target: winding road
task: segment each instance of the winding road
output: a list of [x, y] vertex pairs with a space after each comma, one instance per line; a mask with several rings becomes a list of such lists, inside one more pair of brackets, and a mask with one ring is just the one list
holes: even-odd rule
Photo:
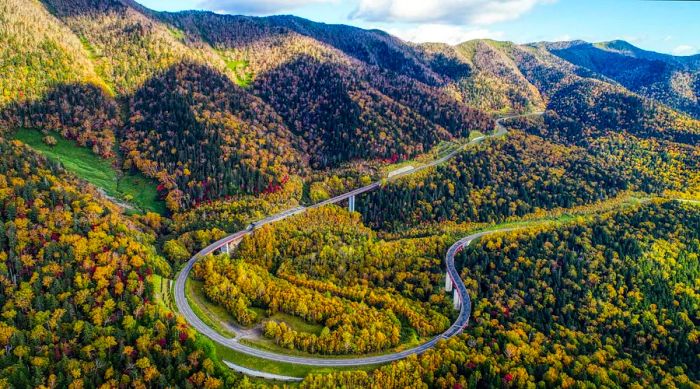
[[194, 264], [200, 259], [229, 245], [236, 244], [244, 237], [263, 225], [272, 223], [302, 212], [309, 208], [317, 208], [325, 205], [338, 203], [349, 198], [381, 187], [384, 181], [392, 181], [399, 178], [442, 163], [452, 158], [470, 144], [478, 143], [487, 138], [504, 134], [506, 131], [501, 122], [506, 119], [543, 114], [540, 112], [509, 116], [496, 120], [496, 127], [493, 134], [478, 137], [444, 156], [429, 163], [346, 193], [307, 207], [298, 207], [281, 212], [251, 224], [246, 229], [228, 236], [208, 246], [193, 256], [185, 265], [176, 279], [174, 291], [176, 305], [189, 324], [201, 333], [220, 345], [248, 355], [273, 361], [304, 365], [341, 367], [380, 364], [399, 360], [409, 356], [422, 353], [431, 348], [442, 339], [448, 339], [460, 333], [468, 323], [471, 311], [471, 301], [466, 288], [454, 264], [455, 255], [474, 240], [488, 234], [505, 231], [497, 230], [472, 234], [456, 242], [448, 249], [445, 260], [446, 270], [462, 302], [457, 320], [443, 333], [416, 347], [394, 353], [362, 357], [310, 357], [286, 355], [263, 350], [240, 343], [237, 339], [223, 336], [208, 326], [194, 313], [187, 300], [185, 293], [186, 280]]

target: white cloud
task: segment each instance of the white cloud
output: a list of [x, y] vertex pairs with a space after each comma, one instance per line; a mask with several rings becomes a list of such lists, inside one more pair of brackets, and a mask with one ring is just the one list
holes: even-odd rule
[[441, 24], [422, 24], [412, 27], [403, 29], [399, 28], [390, 28], [386, 31], [405, 40], [418, 43], [431, 42], [441, 42], [451, 44], [458, 44], [469, 40], [485, 38], [499, 39], [503, 37], [503, 33], [482, 28], [470, 28]]
[[443, 24], [471, 24], [486, 25], [504, 21], [516, 19], [539, 4], [551, 3], [555, 0], [360, 0], [357, 9], [351, 14], [349, 18], [377, 22], [395, 22]]
[[695, 54], [697, 53], [697, 49], [695, 47], [688, 45], [679, 45], [672, 50], [673, 55], [690, 55]]
[[288, 11], [305, 6], [315, 4], [330, 3], [334, 3], [336, 0], [204, 0], [199, 3], [200, 8], [214, 10], [220, 13], [243, 14], [252, 14], [257, 15], [278, 13]]

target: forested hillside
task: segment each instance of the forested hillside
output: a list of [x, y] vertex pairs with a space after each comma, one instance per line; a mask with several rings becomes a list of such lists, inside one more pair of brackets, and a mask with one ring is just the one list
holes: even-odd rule
[[548, 107], [553, 113], [547, 117], [549, 126], [557, 128], [561, 135], [572, 141], [579, 141], [588, 137], [597, 137], [612, 132], [625, 132], [637, 137], [663, 139], [693, 145], [700, 145], [700, 121], [628, 92], [602, 83], [585, 80], [571, 84], [561, 89], [552, 97], [552, 101]]
[[438, 84], [439, 78], [426, 64], [418, 62], [415, 49], [387, 35], [344, 26], [328, 26], [289, 17], [256, 18], [200, 13], [163, 15], [192, 36], [212, 44], [230, 64], [244, 64], [244, 71], [254, 76], [250, 86], [254, 93], [270, 104], [283, 118], [291, 130], [307, 141], [314, 165], [322, 167], [357, 158], [407, 158], [421, 153], [439, 141], [465, 135], [475, 128], [488, 129], [491, 123], [484, 115], [459, 104], [450, 96], [431, 86]]
[[429, 58], [439, 59], [444, 58], [457, 65], [451, 65], [464, 67], [470, 71], [460, 73], [446, 69], [448, 75], [454, 80], [445, 90], [452, 91], [464, 102], [469, 105], [489, 112], [494, 111], [506, 111], [524, 112], [544, 108], [545, 103], [541, 94], [536, 87], [525, 78], [518, 68], [517, 64], [504, 48], [515, 46], [507, 43], [485, 40], [474, 40], [454, 46], [450, 46], [442, 44], [429, 44], [423, 45], [428, 54]]
[[659, 101], [700, 119], [700, 56], [684, 57], [678, 57], [645, 51], [635, 47], [624, 41], [615, 41], [592, 44], [585, 42], [575, 41], [571, 42], [547, 44], [550, 51], [556, 55], [570, 62], [588, 69], [618, 82], [627, 89], [646, 97]]
[[83, 51], [80, 40], [39, 2], [25, 2], [17, 0], [9, 0], [0, 5], [0, 18], [4, 21], [0, 31], [0, 48], [3, 60], [3, 72], [0, 78], [0, 89], [3, 93], [0, 97], [0, 107], [5, 107], [9, 104], [18, 100], [32, 100], [41, 99], [54, 85], [99, 82], [92, 64], [89, 60], [87, 53]]
[[[5, 89], [8, 108], [1, 113], [3, 128], [36, 127], [49, 131], [56, 130], [105, 157], [119, 156], [125, 169], [136, 169], [158, 180], [172, 212], [201, 202], [238, 194], [256, 194], [275, 190], [295, 174], [304, 176], [308, 168], [334, 167], [352, 160], [398, 161], [418, 156], [442, 141], [468, 136], [472, 130], [488, 131], [493, 125], [488, 115], [472, 109], [439, 88], [444, 79], [422, 60], [421, 51], [385, 34], [346, 27], [326, 27], [310, 22], [287, 18], [245, 18], [202, 13], [158, 14], [128, 1], [104, 0], [93, 2], [60, 0], [45, 0], [44, 7], [33, 5], [25, 11], [13, 2], [3, 10], [13, 24], [5, 39], [15, 52], [18, 74], [24, 66], [46, 75], [58, 74], [36, 86], [35, 97]], [[47, 19], [46, 44], [27, 42], [24, 48], [10, 43], [17, 36], [32, 36], [30, 20], [40, 17]], [[21, 55], [58, 45], [66, 53], [61, 57], [48, 52], [43, 53], [62, 62], [46, 73], [42, 67], [51, 65]], [[10, 74], [2, 81], [14, 85], [24, 83]], [[220, 160], [219, 166], [205, 166], [203, 161]], [[67, 66], [82, 64], [75, 75]], [[356, 41], [344, 39], [349, 33]]]
[[[466, 137], [473, 130], [486, 132], [494, 127], [487, 112], [550, 110], [549, 125], [571, 139], [581, 134], [625, 131], [640, 137], [654, 137], [691, 144], [698, 143], [699, 123], [660, 104], [667, 99], [648, 100], [617, 86], [607, 72], [561, 54], [577, 45], [520, 45], [491, 41], [473, 41], [454, 46], [409, 44], [384, 33], [345, 26], [326, 25], [292, 17], [257, 18], [200, 12], [156, 13], [130, 1], [108, 0], [89, 2], [74, 0], [50, 0], [24, 7], [11, 1], [1, 9], [9, 23], [2, 33], [11, 66], [3, 75], [4, 95], [1, 125], [7, 131], [23, 126], [58, 132], [104, 157], [117, 157], [121, 168], [138, 170], [160, 182], [159, 190], [171, 211], [188, 209], [201, 203], [231, 196], [253, 195], [280, 190], [292, 176], [308, 177], [314, 169], [335, 168], [352, 161], [396, 162], [422, 155], [440, 142]], [[663, 56], [664, 61], [692, 66], [694, 62]], [[34, 34], [32, 26], [41, 24], [40, 33]], [[646, 97], [658, 98], [630, 87]]]
[[517, 231], [488, 237], [464, 250], [459, 259], [474, 304], [473, 319], [463, 336], [439, 344], [437, 348], [417, 357], [382, 367], [372, 372], [338, 373], [308, 377], [301, 386], [305, 388], [351, 386], [412, 387], [418, 383], [437, 388], [470, 387], [523, 387], [537, 385], [548, 387], [605, 386], [610, 387], [641, 387], [658, 384], [671, 387], [696, 387], [698, 380], [698, 327], [693, 318], [698, 314], [698, 294], [694, 284], [698, 276], [700, 210], [697, 206], [668, 203], [655, 203], [589, 220], [579, 220], [567, 225]]
[[155, 251], [147, 228], [121, 216], [115, 206], [98, 198], [93, 188], [87, 187], [23, 145], [0, 138], [0, 244], [0, 300], [3, 316], [0, 326], [0, 387], [74, 387], [167, 385], [176, 381], [194, 387], [206, 384], [211, 387], [235, 385], [235, 379], [213, 356], [210, 349], [180, 317], [155, 302], [151, 278], [154, 271], [167, 276], [171, 269]]
[[254, 97], [241, 92], [229, 79], [209, 68], [191, 63], [184, 63], [149, 81], [128, 101], [131, 114], [128, 127], [124, 129], [122, 147], [125, 154], [125, 164], [159, 179], [164, 189], [169, 191], [167, 198], [169, 208], [175, 211], [206, 199], [215, 199], [239, 193], [257, 193], [273, 190], [274, 186], [284, 183], [290, 175], [304, 170], [304, 161], [295, 147], [298, 143], [272, 110]]
[[[555, 208], [566, 208], [598, 202], [615, 196], [621, 192], [631, 190], [661, 194], [666, 190], [693, 192], [700, 187], [700, 167], [698, 163], [698, 149], [677, 144], [642, 141], [629, 136], [612, 136], [591, 141], [587, 147], [560, 145], [518, 132], [512, 132], [507, 139], [491, 143], [465, 152], [449, 162], [362, 196], [358, 200], [358, 208], [370, 226], [388, 229], [404, 228], [427, 222], [441, 222], [448, 221], [497, 222]], [[527, 128], [535, 134], [544, 125], [540, 123]]]
[[[257, 370], [306, 377], [301, 388], [350, 387], [664, 387], [697, 388], [700, 381], [698, 311], [700, 200], [700, 59], [647, 52], [621, 41], [599, 43], [571, 42], [520, 44], [477, 39], [456, 45], [409, 43], [381, 31], [320, 23], [291, 16], [253, 17], [194, 11], [170, 13], [150, 10], [132, 0], [4, 0], [0, 5], [0, 363], [0, 387], [251, 387], [250, 381], [226, 367], [223, 359]], [[349, 358], [403, 351], [441, 335], [458, 316], [450, 293], [445, 293], [445, 252], [451, 244], [478, 228], [506, 228], [501, 223], [525, 228], [475, 240], [456, 260], [473, 302], [465, 333], [437, 343], [435, 348], [395, 363], [345, 371], [266, 360], [212, 343], [189, 326], [173, 292], [177, 272], [197, 260], [184, 287], [193, 313], [222, 335], [237, 335], [235, 342], [271, 352], [307, 357]], [[346, 211], [347, 202], [316, 208], [307, 206], [375, 182], [372, 191], [357, 196], [357, 212]], [[218, 247], [212, 255], [194, 255], [208, 245], [250, 226], [240, 244]], [[270, 224], [250, 223], [300, 207], [304, 212]], [[104, 188], [96, 188], [66, 172], [82, 155], [81, 177]], [[152, 207], [134, 207], [134, 194], [141, 194]], [[14, 138], [48, 151], [51, 161]], [[402, 167], [412, 173], [398, 178], [389, 173]], [[436, 159], [442, 163], [413, 170]]]
[[107, 157], [112, 156], [115, 145], [115, 131], [119, 121], [115, 106], [107, 94], [107, 87], [98, 76], [86, 50], [82, 47], [80, 39], [39, 3], [10, 0], [0, 5], [0, 18], [3, 22], [0, 32], [0, 48], [3, 60], [0, 81], [0, 133], [19, 127], [32, 127], [61, 133], [65, 138], [77, 140], [81, 145], [92, 148], [95, 153]]

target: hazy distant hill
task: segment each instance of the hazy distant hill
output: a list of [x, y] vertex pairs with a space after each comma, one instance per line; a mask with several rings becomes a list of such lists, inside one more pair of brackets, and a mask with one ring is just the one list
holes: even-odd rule
[[599, 74], [617, 82], [626, 88], [641, 95], [661, 102], [696, 117], [700, 117], [700, 55], [685, 57], [679, 57], [642, 50], [624, 41], [616, 41], [597, 43], [593, 44], [580, 41], [573, 42], [544, 44], [552, 53], [570, 62]]

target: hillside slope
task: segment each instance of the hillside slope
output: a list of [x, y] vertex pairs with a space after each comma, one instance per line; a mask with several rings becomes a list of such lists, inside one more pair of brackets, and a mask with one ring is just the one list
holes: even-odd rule
[[0, 137], [0, 261], [0, 302], [4, 314], [0, 324], [0, 386], [5, 387], [116, 387], [120, 385], [146, 386], [188, 381], [194, 386], [201, 386], [206, 380], [212, 387], [223, 386], [232, 387], [240, 383], [229, 370], [215, 359], [210, 348], [175, 314], [154, 301], [153, 272], [168, 275], [170, 268], [156, 252], [145, 227], [119, 214], [115, 206], [101, 199], [95, 189], [80, 182], [27, 147]]
[[2, 23], [0, 30], [0, 54], [3, 59], [0, 74], [0, 88], [3, 92], [0, 96], [0, 131], [18, 127], [33, 127], [60, 132], [64, 137], [77, 140], [81, 145], [91, 147], [97, 154], [110, 157], [115, 143], [114, 134], [118, 121], [114, 104], [110, 100], [107, 86], [98, 75], [90, 58], [90, 54], [83, 46], [80, 39], [38, 2], [9, 0], [0, 5], [0, 19]]
[[631, 91], [660, 102], [687, 113], [696, 118], [700, 118], [700, 56], [682, 57], [661, 54], [642, 50], [623, 41], [602, 42], [593, 44], [579, 41], [547, 44], [546, 47], [554, 54], [572, 63], [590, 70], [617, 82]]
[[[413, 45], [380, 31], [319, 23], [288, 16], [258, 18], [199, 12], [162, 13], [149, 10], [131, 0], [46, 0], [23, 7], [13, 0], [1, 8], [9, 27], [1, 35], [9, 48], [10, 71], [0, 76], [0, 83], [7, 86], [0, 124], [5, 129], [29, 127], [58, 131], [104, 157], [117, 157], [124, 169], [135, 169], [160, 181], [160, 191], [173, 211], [229, 196], [276, 191], [294, 175], [306, 177], [315, 170], [332, 169], [354, 161], [395, 162], [418, 157], [441, 142], [466, 137], [472, 130], [490, 131], [494, 125], [488, 113], [549, 109], [548, 125], [567, 138], [619, 132], [692, 144], [698, 142], [699, 123], [663, 104], [676, 101], [648, 95], [646, 87], [614, 80], [615, 71], [594, 65], [581, 54], [564, 56], [579, 46], [539, 44], [527, 45], [481, 40], [456, 45]], [[695, 66], [692, 60], [683, 61], [609, 44], [604, 52], [640, 61], [665, 61], [679, 67]], [[44, 26], [37, 35], [33, 30], [35, 23]]]

